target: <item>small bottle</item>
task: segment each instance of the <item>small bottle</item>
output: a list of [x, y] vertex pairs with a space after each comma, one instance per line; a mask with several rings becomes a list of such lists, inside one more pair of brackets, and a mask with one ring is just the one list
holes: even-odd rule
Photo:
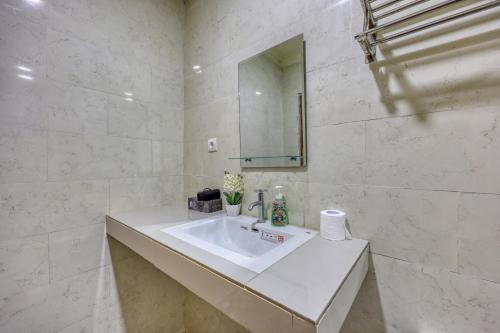
[[286, 198], [282, 192], [283, 186], [279, 185], [275, 187], [273, 192], [272, 207], [272, 212], [271, 221], [273, 225], [278, 226], [285, 226], [289, 224], [288, 214], [286, 204]]

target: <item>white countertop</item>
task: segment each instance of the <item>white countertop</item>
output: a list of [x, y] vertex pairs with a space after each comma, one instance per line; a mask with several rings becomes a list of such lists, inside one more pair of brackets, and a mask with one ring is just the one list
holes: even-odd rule
[[368, 241], [357, 239], [342, 241], [329, 241], [317, 236], [307, 242], [259, 274], [251, 271], [160, 231], [161, 229], [171, 226], [192, 221], [193, 215], [201, 218], [206, 216], [192, 212], [188, 213], [186, 206], [164, 206], [122, 213], [109, 214], [110, 218], [132, 229], [201, 264], [214, 272], [227, 278], [249, 290], [257, 293], [271, 301], [315, 323], [319, 321], [322, 315], [337, 293], [348, 275], [368, 245]]

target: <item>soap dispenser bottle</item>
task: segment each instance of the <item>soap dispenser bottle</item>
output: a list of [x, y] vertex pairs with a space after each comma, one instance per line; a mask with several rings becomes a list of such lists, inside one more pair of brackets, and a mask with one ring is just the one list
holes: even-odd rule
[[272, 211], [271, 221], [273, 225], [278, 226], [285, 226], [289, 224], [289, 220], [288, 215], [285, 196], [283, 192], [283, 186], [279, 185], [274, 187], [273, 194], [272, 203], [271, 207]]

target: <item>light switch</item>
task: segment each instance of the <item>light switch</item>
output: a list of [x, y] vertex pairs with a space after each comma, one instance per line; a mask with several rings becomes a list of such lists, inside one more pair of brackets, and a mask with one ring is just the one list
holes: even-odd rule
[[208, 152], [216, 152], [217, 150], [217, 139], [215, 138], [211, 138], [209, 139], [208, 140]]

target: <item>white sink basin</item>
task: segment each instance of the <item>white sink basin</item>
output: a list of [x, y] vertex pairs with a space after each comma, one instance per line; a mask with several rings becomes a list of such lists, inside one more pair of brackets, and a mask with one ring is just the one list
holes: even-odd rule
[[213, 217], [204, 219], [163, 229], [161, 231], [241, 266], [257, 273], [261, 272], [316, 235], [314, 231], [293, 226], [279, 227], [272, 226], [269, 222], [262, 224], [257, 224], [258, 232], [251, 231], [251, 225], [257, 218], [245, 216], [231, 217], [223, 215]]

